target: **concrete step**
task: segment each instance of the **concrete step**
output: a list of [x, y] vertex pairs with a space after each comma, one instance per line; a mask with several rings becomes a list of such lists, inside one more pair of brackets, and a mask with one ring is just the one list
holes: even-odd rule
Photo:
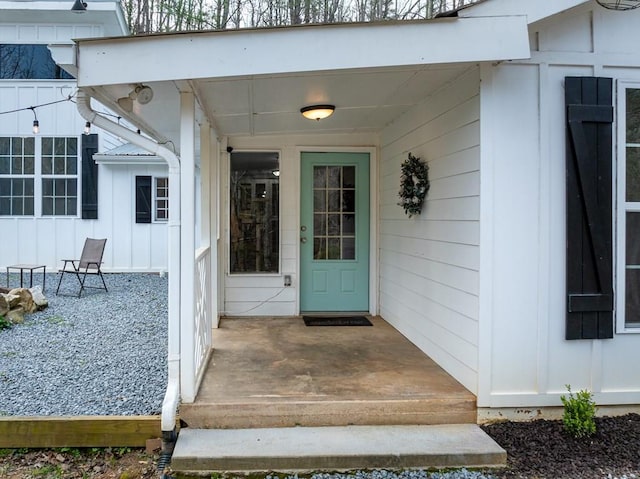
[[264, 398], [253, 402], [211, 403], [200, 401], [193, 404], [181, 404], [180, 417], [190, 428], [239, 429], [248, 428], [345, 426], [350, 425], [423, 425], [476, 423], [477, 415], [475, 397], [470, 394], [436, 397], [427, 397], [403, 399], [346, 400], [324, 399], [316, 400], [296, 400], [289, 398], [282, 400]]
[[250, 429], [182, 429], [177, 440], [170, 468], [178, 473], [231, 472], [255, 472], [276, 471], [287, 472], [368, 469], [440, 468], [461, 467], [497, 467], [506, 465], [506, 452], [475, 424], [458, 424], [460, 425], [303, 427]]

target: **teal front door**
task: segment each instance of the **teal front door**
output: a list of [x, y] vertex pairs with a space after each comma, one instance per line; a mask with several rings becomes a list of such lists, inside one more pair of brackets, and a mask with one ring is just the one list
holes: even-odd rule
[[305, 312], [369, 312], [369, 153], [326, 153], [304, 152], [301, 157], [300, 283], [300, 311]]

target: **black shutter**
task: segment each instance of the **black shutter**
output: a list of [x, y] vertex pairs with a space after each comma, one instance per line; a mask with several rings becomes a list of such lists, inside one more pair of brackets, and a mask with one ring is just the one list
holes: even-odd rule
[[612, 124], [613, 120], [612, 83], [611, 78], [577, 77], [566, 77], [565, 82], [565, 97], [567, 121], [567, 146], [566, 157], [567, 191], [567, 302], [566, 339], [600, 339], [613, 337], [613, 308], [612, 193]]
[[152, 176], [136, 176], [136, 223], [151, 223], [152, 219]]
[[91, 134], [89, 135], [82, 135], [81, 144], [81, 155], [82, 167], [81, 171], [82, 179], [81, 206], [81, 211], [82, 219], [98, 219], [98, 166], [93, 159], [93, 155], [98, 151], [98, 134]]

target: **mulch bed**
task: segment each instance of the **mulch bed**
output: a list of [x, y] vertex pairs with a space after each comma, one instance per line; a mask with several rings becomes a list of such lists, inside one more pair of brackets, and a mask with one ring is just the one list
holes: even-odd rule
[[533, 478], [537, 479], [568, 478], [635, 478], [640, 478], [640, 414], [629, 414], [624, 416], [614, 417], [596, 418], [597, 433], [590, 438], [574, 439], [565, 432], [561, 421], [538, 420], [530, 422], [513, 423], [509, 422], [482, 426], [483, 430], [508, 452], [508, 466], [505, 470], [494, 471], [490, 474], [500, 478]]

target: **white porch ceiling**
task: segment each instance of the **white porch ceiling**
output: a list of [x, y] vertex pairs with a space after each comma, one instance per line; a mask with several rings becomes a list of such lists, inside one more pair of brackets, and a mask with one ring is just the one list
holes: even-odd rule
[[[226, 32], [202, 32], [142, 37], [82, 40], [78, 42], [78, 83], [102, 103], [135, 123], [158, 140], [178, 142], [180, 91], [192, 90], [198, 99], [200, 119], [206, 118], [220, 135], [230, 137], [314, 133], [339, 133], [379, 131], [415, 105], [426, 100], [443, 86], [479, 62], [527, 57], [529, 53], [526, 19], [519, 17], [481, 17], [459, 21], [455, 19], [401, 24], [317, 26]], [[154, 89], [154, 99], [144, 106], [135, 102], [131, 115], [117, 107], [117, 99], [126, 96], [140, 82]], [[303, 118], [299, 110], [306, 105], [329, 103], [336, 106], [336, 112], [327, 119], [317, 122]]]

